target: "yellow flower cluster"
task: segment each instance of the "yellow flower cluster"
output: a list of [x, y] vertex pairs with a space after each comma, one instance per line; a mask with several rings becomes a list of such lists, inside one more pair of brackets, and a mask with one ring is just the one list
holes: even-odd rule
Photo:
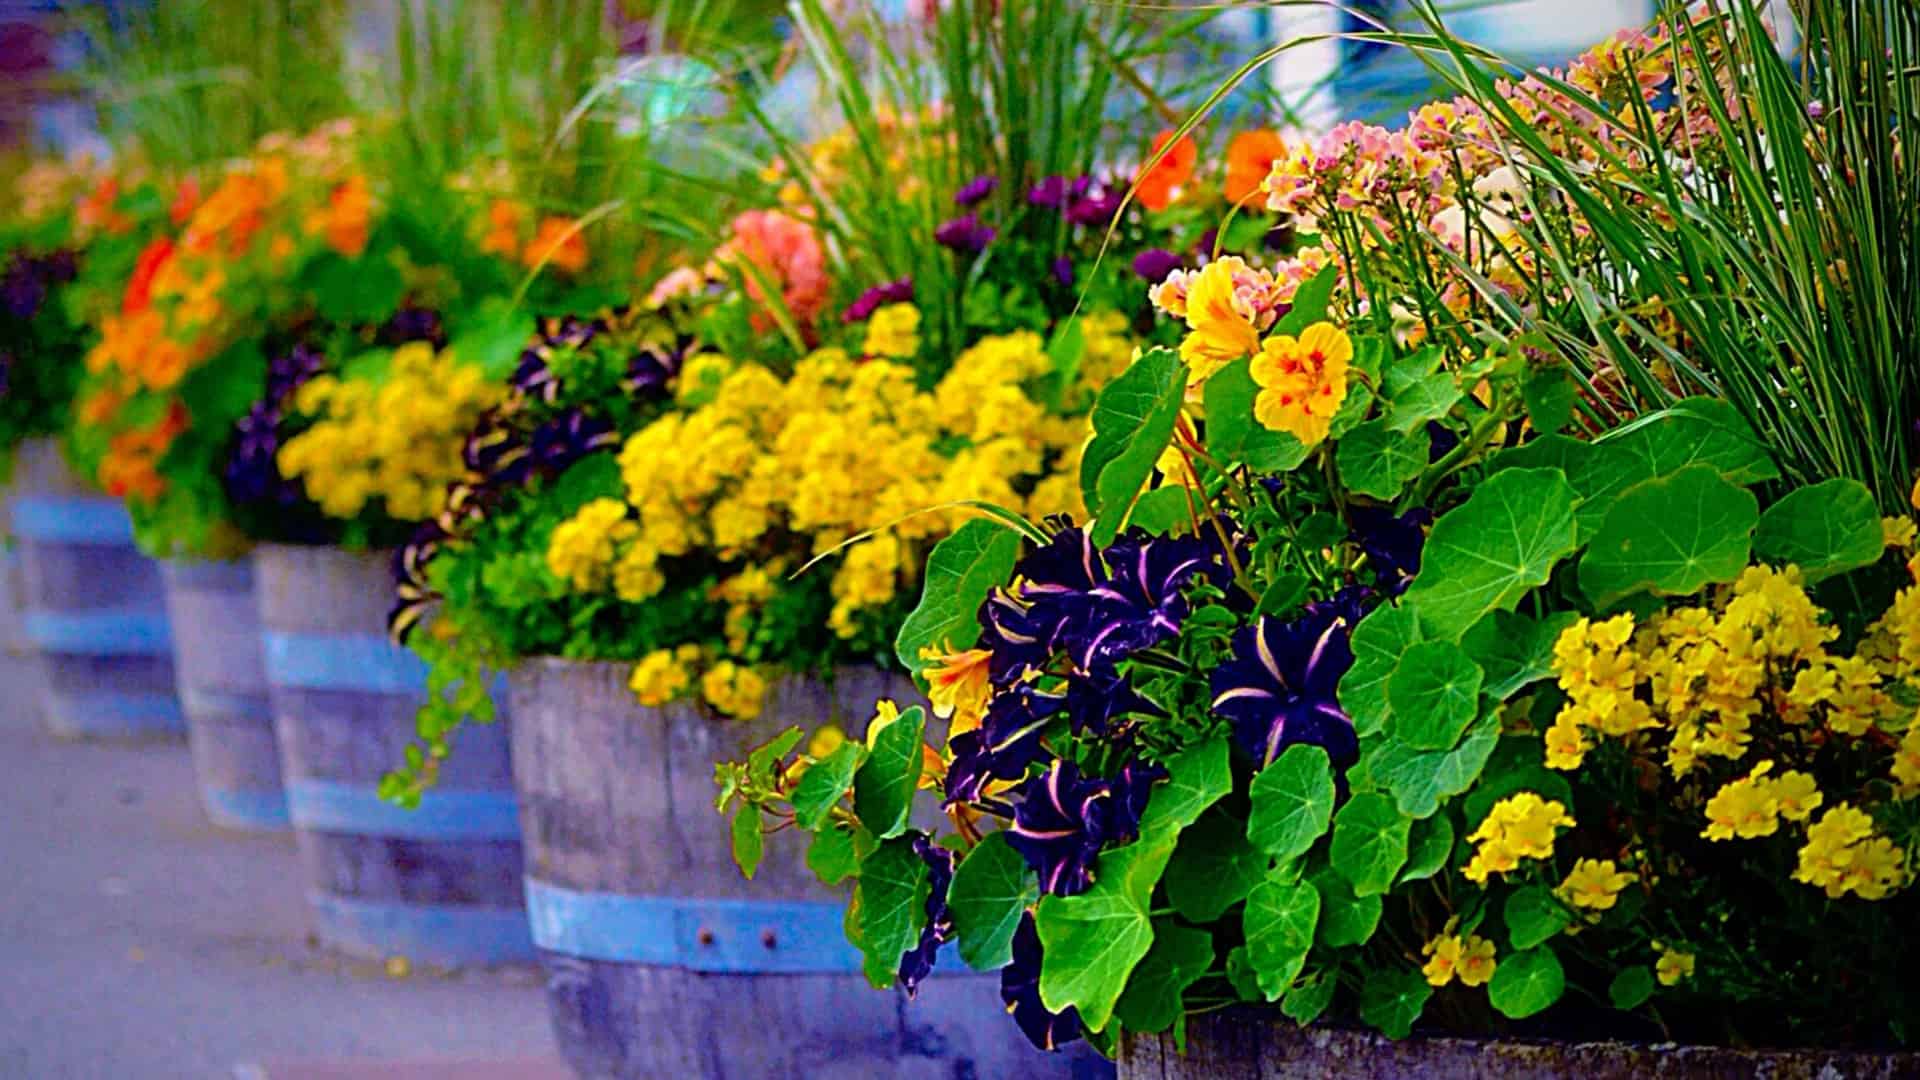
[[556, 527], [550, 537], [545, 560], [550, 571], [576, 592], [600, 592], [610, 588], [622, 601], [638, 602], [653, 596], [664, 587], [664, 576], [657, 567], [658, 553], [652, 544], [640, 537], [640, 524], [629, 516], [628, 506], [619, 499], [601, 498], [590, 501], [566, 521]]
[[1714, 841], [1757, 838], [1777, 833], [1781, 819], [1804, 822], [1821, 804], [1824, 798], [1810, 774], [1791, 769], [1776, 777], [1770, 775], [1774, 762], [1763, 759], [1747, 776], [1724, 784], [1706, 804], [1707, 827], [1701, 835]]
[[[1020, 333], [985, 339], [963, 353], [931, 394], [916, 388], [911, 368], [882, 358], [859, 362], [837, 349], [822, 349], [802, 360], [785, 383], [761, 368], [704, 355], [689, 364], [681, 393], [686, 410], [662, 418], [629, 438], [620, 458], [628, 499], [638, 512], [642, 536], [660, 558], [710, 547], [722, 560], [755, 562], [822, 554], [863, 533], [878, 534], [851, 546], [834, 574], [831, 626], [844, 637], [857, 633], [859, 613], [891, 602], [911, 582], [922, 553], [912, 543], [945, 534], [965, 515], [953, 510], [929, 514], [920, 511], [968, 499], [987, 499], [1037, 515], [1075, 508], [1071, 487], [1047, 484], [1049, 472], [1072, 482], [1085, 420], [1052, 416], [1022, 388], [1051, 370], [1039, 335]], [[742, 610], [766, 596], [733, 602], [729, 623], [745, 625]]]
[[1659, 957], [1656, 966], [1656, 978], [1661, 985], [1672, 986], [1693, 976], [1696, 965], [1696, 954], [1671, 948], [1656, 940], [1652, 945]]
[[[1564, 771], [1580, 767], [1595, 735], [1619, 739], [1662, 727], [1667, 733], [1666, 763], [1674, 776], [1685, 776], [1706, 756], [1738, 761], [1751, 743], [1753, 722], [1769, 704], [1790, 723], [1807, 724], [1822, 712], [1827, 729], [1854, 737], [1892, 716], [1892, 700], [1883, 687], [1885, 672], [1866, 655], [1834, 657], [1825, 648], [1838, 635], [1804, 591], [1797, 569], [1754, 566], [1744, 571], [1715, 608], [1693, 607], [1668, 611], [1637, 628], [1631, 614], [1596, 623], [1583, 619], [1564, 631], [1555, 644], [1553, 667], [1568, 700], [1547, 733], [1547, 765]], [[1887, 638], [1920, 642], [1920, 617], [1909, 632], [1889, 633]]]
[[1888, 838], [1874, 835], [1874, 821], [1868, 814], [1844, 802], [1830, 809], [1808, 830], [1807, 843], [1801, 848], [1793, 879], [1823, 889], [1829, 898], [1837, 899], [1852, 891], [1867, 900], [1881, 900], [1906, 883], [1907, 877], [1904, 862], [1905, 853]]
[[674, 649], [656, 650], [640, 660], [631, 674], [629, 686], [643, 707], [661, 707], [687, 691], [690, 682], [689, 669], [700, 660], [699, 646], [688, 644]]
[[1463, 873], [1468, 880], [1484, 884], [1490, 874], [1504, 874], [1516, 869], [1523, 858], [1546, 859], [1552, 856], [1557, 827], [1573, 827], [1576, 823], [1559, 801], [1545, 799], [1532, 791], [1521, 791], [1494, 804], [1481, 824], [1467, 839], [1479, 845]]
[[462, 476], [461, 444], [480, 413], [496, 401], [501, 391], [477, 367], [461, 363], [450, 350], [436, 353], [430, 345], [419, 341], [396, 349], [383, 378], [362, 378], [319, 375], [300, 388], [294, 399], [294, 410], [315, 420], [311, 427], [283, 444], [276, 461], [283, 475], [303, 482], [306, 492], [330, 517], [355, 518], [376, 498], [387, 516], [402, 522], [425, 520], [438, 511], [447, 485]]
[[1484, 985], [1491, 979], [1496, 968], [1495, 946], [1490, 940], [1474, 935], [1461, 935], [1446, 933], [1424, 943], [1423, 953], [1428, 959], [1422, 970], [1427, 982], [1434, 987], [1444, 987], [1457, 978], [1464, 986], [1473, 987]]
[[895, 359], [910, 359], [918, 353], [920, 346], [919, 329], [922, 315], [914, 304], [904, 302], [886, 305], [875, 311], [869, 319], [862, 349], [867, 355]]
[[712, 665], [701, 678], [702, 697], [718, 712], [735, 718], [748, 719], [758, 716], [762, 708], [767, 687], [764, 679], [753, 667], [723, 659]]

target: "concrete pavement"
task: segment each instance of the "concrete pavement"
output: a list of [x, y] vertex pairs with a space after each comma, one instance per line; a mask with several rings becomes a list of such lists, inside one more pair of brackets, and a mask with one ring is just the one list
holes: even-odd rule
[[307, 938], [301, 876], [291, 836], [261, 837], [222, 832], [205, 823], [195, 799], [191, 766], [183, 742], [132, 746], [57, 742], [40, 731], [29, 706], [35, 683], [28, 662], [0, 649], [0, 1078], [229, 1078], [380, 1080], [432, 1076], [559, 1077], [537, 971], [527, 969], [461, 974], [414, 971], [396, 979], [380, 965], [343, 960], [312, 947]]

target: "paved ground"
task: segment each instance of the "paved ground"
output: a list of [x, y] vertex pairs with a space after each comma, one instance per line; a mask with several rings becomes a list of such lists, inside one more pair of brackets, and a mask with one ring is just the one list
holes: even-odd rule
[[[443, 1063], [436, 1076], [528, 1077], [556, 1075], [534, 1063], [554, 1056], [537, 975], [529, 970], [451, 976], [419, 972], [393, 979], [378, 965], [340, 961], [308, 944], [299, 870], [290, 837], [252, 837], [216, 831], [200, 816], [184, 744], [116, 745], [58, 743], [40, 732], [27, 705], [33, 690], [28, 664], [0, 649], [0, 1078], [229, 1078], [365, 1080], [429, 1075], [429, 1070], [394, 1068], [396, 1062]], [[9, 641], [9, 612], [0, 609], [0, 646]]]

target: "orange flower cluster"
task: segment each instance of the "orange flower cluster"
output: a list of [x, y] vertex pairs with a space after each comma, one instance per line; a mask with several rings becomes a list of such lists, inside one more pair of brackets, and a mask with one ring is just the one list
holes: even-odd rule
[[108, 494], [115, 497], [153, 501], [165, 491], [165, 482], [158, 472], [158, 463], [178, 435], [188, 428], [190, 418], [184, 405], [177, 400], [171, 402], [165, 415], [153, 425], [121, 432], [113, 436], [100, 467], [100, 479]]
[[482, 251], [516, 261], [529, 269], [551, 267], [567, 274], [577, 274], [585, 270], [589, 262], [589, 251], [580, 220], [562, 215], [548, 215], [540, 218], [532, 238], [523, 244], [524, 226], [531, 216], [524, 205], [509, 199], [495, 199], [489, 206], [486, 226], [480, 245]]

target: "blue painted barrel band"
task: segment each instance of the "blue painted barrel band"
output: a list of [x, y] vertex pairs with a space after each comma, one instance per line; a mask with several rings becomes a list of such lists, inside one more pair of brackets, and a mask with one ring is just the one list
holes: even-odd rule
[[250, 592], [253, 588], [253, 572], [251, 563], [245, 559], [228, 561], [183, 560], [167, 560], [163, 565], [168, 583], [174, 587], [202, 591], [237, 593]]
[[330, 945], [358, 955], [388, 957], [403, 956], [420, 961], [452, 965], [512, 963], [530, 960], [535, 954], [522, 908], [370, 901], [313, 891], [309, 896], [319, 938]]
[[519, 839], [518, 804], [511, 793], [504, 791], [434, 789], [423, 795], [418, 809], [404, 809], [380, 799], [372, 786], [301, 778], [285, 784], [292, 822], [302, 830], [357, 835], [390, 836], [435, 840]]
[[177, 699], [170, 693], [118, 691], [53, 691], [48, 692], [46, 700], [46, 725], [57, 734], [71, 737], [108, 738], [180, 733], [185, 731], [185, 722]]
[[346, 634], [292, 633], [269, 630], [264, 633], [265, 663], [269, 683], [280, 687], [392, 694], [424, 694], [427, 683], [427, 666], [418, 657], [379, 634]]
[[71, 497], [20, 495], [10, 500], [9, 517], [12, 530], [21, 537], [35, 541], [80, 544], [125, 546], [133, 543], [133, 525], [123, 505], [118, 501], [101, 497], [75, 496]]
[[203, 785], [200, 792], [203, 805], [210, 820], [222, 827], [255, 831], [281, 831], [290, 827], [290, 818], [286, 795], [281, 789], [245, 789], [212, 787]]
[[165, 656], [170, 654], [170, 634], [165, 612], [149, 608], [104, 608], [75, 611], [30, 610], [24, 614], [23, 627], [27, 639], [43, 652], [103, 656]]
[[[528, 918], [535, 944], [545, 951], [605, 962], [680, 968], [698, 972], [736, 974], [858, 974], [862, 969], [861, 954], [844, 936], [845, 905], [837, 902], [716, 899], [627, 895], [573, 890], [529, 877], [524, 878]], [[938, 971], [956, 970], [950, 955], [942, 955]]]
[[251, 692], [238, 692], [180, 686], [178, 692], [185, 713], [190, 717], [199, 718], [257, 721], [262, 728], [272, 728], [272, 713], [269, 699], [265, 691]]

